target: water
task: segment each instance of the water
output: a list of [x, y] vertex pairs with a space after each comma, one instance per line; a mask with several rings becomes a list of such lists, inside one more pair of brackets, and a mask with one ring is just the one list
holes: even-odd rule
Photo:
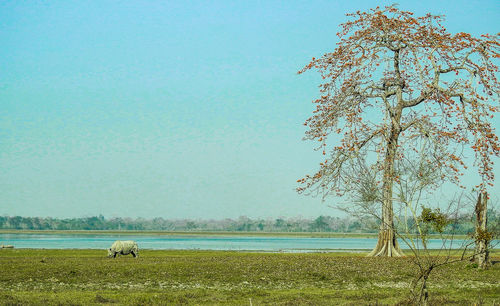
[[[13, 245], [17, 248], [54, 249], [108, 249], [115, 240], [135, 240], [141, 249], [182, 250], [234, 250], [282, 252], [305, 252], [347, 250], [371, 250], [377, 243], [377, 238], [320, 238], [298, 237], [274, 237], [266, 236], [262, 237], [236, 236], [215, 236], [155, 235], [101, 234], [97, 235], [89, 234], [24, 234], [10, 233], [8, 234], [0, 234], [0, 244]], [[428, 244], [429, 249], [440, 249], [443, 241], [436, 239], [431, 239]], [[452, 248], [459, 248], [465, 241], [457, 239], [453, 241]], [[405, 244], [400, 242], [402, 249], [408, 248]], [[447, 247], [451, 246], [448, 241]]]

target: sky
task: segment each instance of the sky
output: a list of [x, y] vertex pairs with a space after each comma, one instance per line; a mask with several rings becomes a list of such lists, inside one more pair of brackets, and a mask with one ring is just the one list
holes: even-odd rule
[[[0, 9], [0, 215], [47, 216], [64, 218], [103, 215], [107, 217], [144, 217], [221, 219], [245, 216], [256, 218], [332, 215], [337, 216], [340, 212], [331, 208], [340, 199], [330, 198], [325, 201], [296, 193], [297, 179], [314, 172], [324, 157], [314, 150], [315, 144], [302, 140], [305, 130], [303, 123], [312, 113], [314, 100], [318, 95], [319, 76], [315, 73], [296, 74], [310, 60], [334, 49], [340, 24], [348, 20], [344, 14], [381, 5], [391, 5], [394, 1], [65, 1], [1, 1]], [[398, 1], [400, 8], [421, 15], [428, 13], [446, 15], [446, 28], [453, 33], [463, 31], [476, 35], [499, 32], [500, 1], [462, 1]], [[498, 117], [493, 125], [500, 130]], [[500, 168], [496, 165], [495, 171], [500, 178]]]

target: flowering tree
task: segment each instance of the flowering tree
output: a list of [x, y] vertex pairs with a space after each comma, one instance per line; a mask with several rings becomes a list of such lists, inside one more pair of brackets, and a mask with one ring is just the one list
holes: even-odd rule
[[[468, 146], [475, 151], [474, 163], [482, 180], [478, 188], [483, 190], [494, 181], [491, 157], [500, 155], [499, 141], [489, 121], [498, 110], [500, 88], [496, 75], [498, 68], [494, 63], [499, 57], [500, 41], [498, 35], [482, 35], [479, 39], [466, 33], [450, 34], [442, 25], [443, 17], [429, 14], [415, 18], [412, 13], [391, 6], [348, 14], [353, 20], [342, 24], [336, 49], [312, 61], [298, 73], [316, 69], [325, 81], [319, 86], [321, 95], [315, 102], [317, 108], [305, 124], [308, 128], [305, 139], [318, 141], [325, 156], [330, 149], [329, 155], [316, 173], [300, 179], [299, 192], [318, 192], [324, 197], [332, 194], [340, 196], [347, 195], [364, 203], [373, 202], [381, 204], [381, 225], [378, 243], [370, 256], [398, 256], [402, 254], [395, 238], [393, 210], [393, 185], [401, 179], [397, 166], [405, 159], [424, 155], [426, 165], [431, 165], [433, 176], [439, 175], [436, 186], [447, 181], [461, 186], [460, 178], [468, 162], [463, 155], [463, 147]], [[341, 139], [339, 144], [330, 148], [327, 141], [332, 134], [338, 134]], [[359, 182], [368, 179], [370, 184]], [[422, 171], [421, 176], [429, 174]]]

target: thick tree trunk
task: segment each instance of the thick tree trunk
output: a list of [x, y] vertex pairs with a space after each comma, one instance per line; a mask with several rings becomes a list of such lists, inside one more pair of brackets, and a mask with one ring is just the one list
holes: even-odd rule
[[478, 200], [475, 208], [476, 218], [476, 229], [475, 233], [476, 243], [476, 254], [475, 259], [480, 269], [485, 269], [490, 266], [490, 262], [488, 246], [489, 242], [487, 228], [487, 193], [486, 192], [482, 193], [479, 193]]
[[387, 148], [384, 161], [383, 185], [382, 214], [381, 227], [379, 233], [377, 247], [367, 256], [379, 256], [396, 257], [403, 256], [403, 253], [399, 247], [394, 230], [393, 207], [393, 185], [395, 178], [395, 173], [394, 168], [398, 145], [398, 141], [401, 130], [401, 119], [403, 108], [402, 90], [404, 86], [399, 67], [399, 49], [394, 51], [394, 58], [393, 62], [397, 89], [396, 92], [397, 102], [397, 106], [391, 106], [386, 97], [392, 95], [391, 90], [387, 89], [383, 100], [386, 105], [386, 115], [390, 122], [390, 133], [387, 142]]
[[394, 163], [396, 154], [399, 131], [399, 127], [394, 127], [393, 125], [387, 147], [386, 156], [384, 162], [383, 195], [381, 227], [378, 237], [378, 243], [372, 252], [366, 256], [380, 256], [395, 257], [404, 256], [398, 244], [394, 230], [393, 211], [393, 202], [392, 198], [394, 174]]
[[397, 241], [396, 236], [393, 229], [381, 229], [378, 236], [378, 242], [376, 246], [367, 256], [370, 257], [381, 256], [392, 257], [396, 257], [405, 256], [401, 250]]

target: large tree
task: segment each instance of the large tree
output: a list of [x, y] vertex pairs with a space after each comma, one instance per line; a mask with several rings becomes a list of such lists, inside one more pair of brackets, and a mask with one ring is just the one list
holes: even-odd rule
[[[299, 192], [317, 192], [326, 197], [332, 194], [357, 199], [364, 203], [377, 201], [381, 207], [381, 225], [378, 243], [371, 256], [401, 256], [394, 231], [393, 186], [401, 177], [397, 167], [406, 159], [425, 153], [425, 163], [432, 165], [433, 175], [439, 174], [439, 183], [451, 182], [461, 186], [460, 178], [470, 161], [463, 157], [464, 148], [468, 146], [475, 152], [474, 163], [483, 182], [478, 187], [483, 190], [494, 181], [491, 156], [499, 156], [499, 141], [489, 121], [498, 110], [500, 88], [496, 75], [498, 68], [494, 63], [499, 57], [499, 35], [482, 35], [479, 39], [466, 33], [449, 34], [443, 26], [443, 17], [429, 14], [415, 18], [412, 13], [390, 6], [349, 14], [352, 20], [342, 24], [337, 45], [333, 52], [314, 59], [298, 73], [314, 69], [319, 72], [324, 81], [319, 87], [321, 96], [315, 100], [316, 110], [305, 123], [308, 128], [305, 139], [320, 141], [318, 147], [328, 156], [316, 173], [300, 179]], [[339, 143], [331, 147], [329, 142], [331, 134], [338, 134]]]

